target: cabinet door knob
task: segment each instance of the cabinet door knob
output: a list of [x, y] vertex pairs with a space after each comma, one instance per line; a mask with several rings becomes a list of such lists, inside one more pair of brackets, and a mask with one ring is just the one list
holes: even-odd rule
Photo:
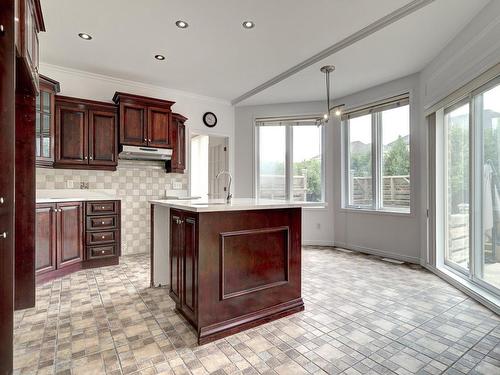
[[147, 138], [144, 138], [144, 142], [147, 142]]
[[151, 139], [148, 139], [148, 142], [151, 142]]
[[0, 238], [5, 239], [7, 238], [7, 232], [4, 232], [0, 234]]
[[103, 250], [102, 249], [101, 254], [105, 254], [105, 250]]
[[93, 160], [93, 158], [94, 157], [90, 156], [90, 160]]
[[0, 197], [0, 204], [3, 204], [5, 202], [4, 197]]
[[104, 225], [105, 223], [105, 221], [102, 221], [101, 224]]
[[105, 235], [102, 235], [101, 238], [104, 239], [105, 239]]
[[85, 155], [84, 160], [87, 160], [89, 158], [86, 156]]

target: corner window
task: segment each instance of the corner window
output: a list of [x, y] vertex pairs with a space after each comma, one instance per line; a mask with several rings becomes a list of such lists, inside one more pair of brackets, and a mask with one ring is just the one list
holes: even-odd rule
[[308, 202], [324, 202], [324, 171], [323, 138], [324, 126], [317, 125], [317, 118], [282, 119], [262, 120], [256, 122], [257, 153], [256, 187], [257, 197], [264, 199], [289, 200]]
[[342, 123], [344, 138], [344, 185], [345, 189], [344, 200], [344, 208], [390, 211], [409, 213], [411, 205], [410, 152], [410, 113], [408, 96], [404, 96], [385, 101], [381, 103], [365, 107], [359, 110], [351, 111], [344, 115]]

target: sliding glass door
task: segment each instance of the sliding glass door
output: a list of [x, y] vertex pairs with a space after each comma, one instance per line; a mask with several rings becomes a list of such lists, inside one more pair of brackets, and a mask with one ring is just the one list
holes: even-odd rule
[[443, 233], [441, 242], [443, 246], [442, 263], [447, 267], [459, 272], [477, 284], [500, 296], [500, 110], [500, 77], [494, 80], [468, 96], [458, 103], [441, 111], [442, 125], [442, 149], [436, 152], [440, 155], [442, 176], [436, 178], [442, 182], [438, 184], [437, 199], [441, 198], [443, 210], [441, 215]]
[[478, 182], [476, 186], [477, 196], [477, 205], [481, 212], [476, 219], [476, 226], [477, 250], [475, 255], [476, 263], [476, 277], [482, 282], [500, 290], [500, 162], [500, 81], [474, 96], [477, 146], [476, 175]]
[[469, 199], [470, 195], [469, 162], [470, 155], [469, 150], [469, 125], [470, 113], [469, 102], [446, 109], [445, 113], [446, 163], [446, 190], [445, 194], [446, 202], [445, 216], [447, 235], [445, 239], [445, 263], [461, 271], [469, 271], [470, 240], [469, 235], [469, 225], [470, 219], [469, 210], [470, 204]]

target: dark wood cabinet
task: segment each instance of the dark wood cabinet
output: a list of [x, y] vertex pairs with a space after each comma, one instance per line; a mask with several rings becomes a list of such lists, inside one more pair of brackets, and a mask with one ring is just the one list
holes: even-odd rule
[[171, 241], [171, 245], [170, 249], [171, 253], [170, 259], [171, 265], [170, 295], [175, 300], [177, 305], [186, 317], [193, 322], [196, 321], [197, 307], [197, 280], [198, 274], [197, 267], [198, 261], [197, 222], [197, 215], [182, 211], [172, 210], [170, 218]]
[[88, 165], [88, 153], [87, 149], [88, 131], [88, 112], [85, 106], [77, 103], [57, 101], [56, 102], [56, 155], [55, 166], [65, 166]]
[[66, 202], [54, 204], [37, 204], [36, 213], [36, 226], [35, 271], [37, 276], [61, 269], [83, 261], [83, 202]]
[[120, 144], [139, 146], [147, 145], [147, 107], [143, 105], [138, 105], [130, 103], [120, 105], [120, 111], [119, 109], [120, 119]]
[[120, 201], [96, 201], [92, 202], [86, 202], [86, 229], [86, 254], [87, 260], [96, 260], [110, 258], [118, 259], [121, 254], [120, 240], [121, 236], [120, 226], [121, 208]]
[[176, 173], [184, 173], [186, 166], [186, 131], [185, 122], [187, 118], [179, 114], [175, 113], [172, 116], [171, 137], [173, 148], [172, 159], [168, 161], [166, 166], [167, 172]]
[[75, 98], [56, 96], [55, 104], [56, 118], [55, 135], [56, 147], [54, 167], [59, 168], [91, 169], [116, 170], [117, 160], [117, 116], [116, 107], [111, 104]]
[[38, 204], [36, 210], [36, 246], [35, 251], [36, 255], [35, 264], [35, 268], [36, 276], [47, 272], [55, 271], [56, 267], [56, 222], [55, 211], [56, 209], [54, 204]]
[[39, 86], [39, 46], [38, 33], [45, 31], [45, 27], [42, 14], [40, 0], [16, 0], [15, 5], [15, 43], [17, 55], [17, 68], [22, 71], [22, 75], [27, 77], [25, 78], [30, 81], [31, 91], [38, 94]]
[[39, 167], [52, 167], [54, 162], [54, 143], [55, 121], [55, 95], [61, 90], [58, 82], [42, 75], [40, 75], [40, 92], [36, 99], [36, 114], [35, 137], [35, 145], [36, 165]]
[[57, 268], [60, 269], [76, 263], [80, 263], [83, 259], [83, 202], [69, 202], [67, 203], [60, 203], [56, 205], [57, 213]]
[[120, 201], [91, 201], [83, 202], [38, 203], [36, 209], [36, 233], [35, 270], [37, 282], [43, 282], [81, 269], [118, 264], [121, 253], [120, 241], [121, 237], [120, 220]]
[[119, 106], [120, 140], [121, 145], [143, 146], [161, 148], [168, 148], [172, 147], [170, 126], [172, 121], [171, 107], [175, 102], [124, 93], [116, 92], [112, 100]]
[[90, 110], [89, 113], [89, 165], [93, 166], [94, 165], [104, 166], [108, 165], [115, 168], [117, 164], [117, 138], [116, 113], [108, 111]]
[[[170, 208], [169, 226], [170, 230], [170, 287], [169, 294], [175, 302], [176, 308], [191, 324], [197, 333], [199, 345], [302, 310], [304, 306], [301, 296], [301, 208], [292, 208], [233, 211], [196, 212], [188, 210]], [[153, 226], [157, 229], [160, 223], [156, 220], [162, 216], [153, 215]], [[154, 244], [156, 232], [152, 229], [152, 240]]]

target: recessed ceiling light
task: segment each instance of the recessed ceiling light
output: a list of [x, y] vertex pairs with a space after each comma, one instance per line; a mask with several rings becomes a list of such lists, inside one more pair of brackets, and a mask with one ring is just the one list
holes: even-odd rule
[[83, 39], [86, 40], [91, 40], [92, 38], [92, 36], [88, 34], [84, 33], [79, 33], [78, 36]]
[[255, 25], [253, 21], [244, 21], [243, 24], [242, 24], [245, 29], [250, 29], [254, 28]]
[[180, 20], [176, 21], [175, 23], [178, 28], [184, 29], [188, 27], [190, 25], [187, 22]]
[[165, 60], [165, 56], [158, 54], [154, 56], [155, 58], [156, 59], [161, 61]]

